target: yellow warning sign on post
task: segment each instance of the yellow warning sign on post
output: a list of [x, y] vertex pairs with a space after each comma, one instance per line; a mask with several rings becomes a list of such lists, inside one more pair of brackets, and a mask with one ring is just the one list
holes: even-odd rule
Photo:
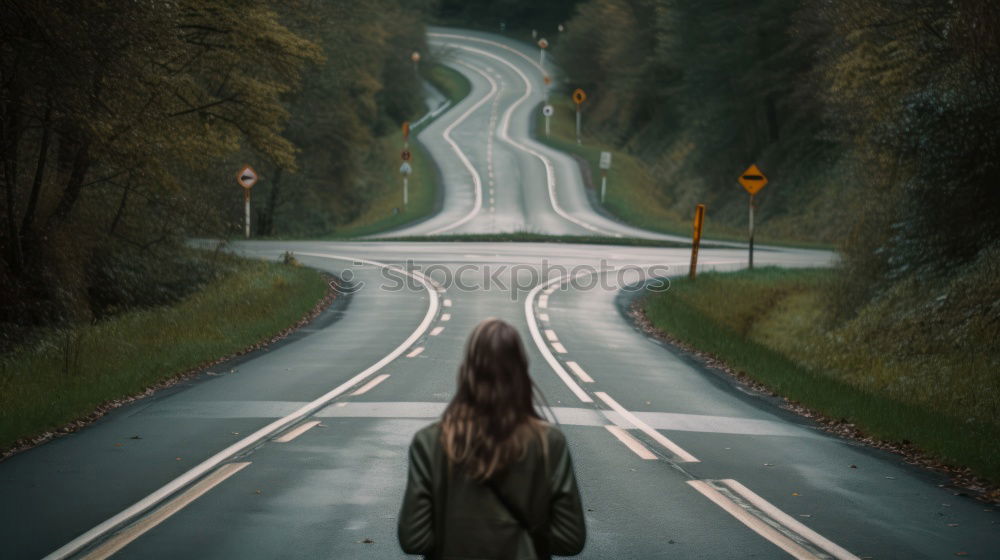
[[763, 174], [755, 164], [749, 167], [738, 179], [739, 183], [743, 186], [746, 191], [752, 195], [756, 194], [759, 191], [768, 183], [768, 179]]

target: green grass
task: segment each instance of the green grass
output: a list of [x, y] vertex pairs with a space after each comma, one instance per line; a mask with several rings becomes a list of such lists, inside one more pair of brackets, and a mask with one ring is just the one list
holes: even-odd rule
[[123, 313], [102, 322], [49, 332], [32, 344], [0, 357], [0, 449], [8, 448], [18, 439], [39, 435], [90, 414], [104, 403], [133, 395], [161, 381], [266, 340], [300, 320], [326, 294], [327, 284], [318, 272], [308, 268], [246, 260], [222, 255], [229, 272], [176, 305]]
[[422, 67], [422, 76], [433, 85], [447, 97], [453, 105], [457, 104], [469, 94], [471, 90], [471, 84], [465, 76], [445, 65], [440, 63], [431, 63]]
[[[350, 238], [359, 237], [397, 228], [423, 219], [434, 213], [439, 206], [440, 184], [437, 168], [422, 144], [415, 139], [415, 131], [410, 135], [409, 149], [413, 156], [410, 162], [413, 170], [409, 178], [409, 189], [408, 204], [404, 206], [403, 201], [402, 177], [398, 171], [401, 164], [400, 152], [403, 148], [402, 132], [398, 132], [381, 138], [378, 160], [382, 173], [378, 188], [374, 191], [364, 212], [352, 221], [334, 230], [327, 238]], [[469, 94], [472, 85], [459, 73], [441, 64], [429, 64], [424, 71], [425, 77], [448, 97], [455, 104]]]
[[[1000, 482], [1000, 424], [987, 413], [976, 418], [962, 403], [991, 399], [993, 411], [1000, 396], [992, 387], [983, 386], [973, 370], [964, 375], [946, 376], [938, 369], [925, 367], [926, 357], [894, 351], [884, 343], [904, 333], [874, 333], [855, 321], [834, 327], [827, 324], [823, 303], [831, 283], [837, 280], [837, 271], [758, 269], [753, 271], [703, 274], [694, 282], [678, 278], [667, 292], [648, 294], [642, 304], [647, 316], [657, 328], [702, 351], [708, 352], [783, 396], [834, 419], [847, 419], [870, 435], [887, 442], [908, 442], [948, 464], [967, 467], [994, 482]], [[903, 389], [919, 379], [920, 390]], [[944, 355], [945, 360], [960, 360], [958, 356]]]
[[[670, 205], [656, 179], [654, 170], [639, 158], [619, 150], [588, 131], [586, 103], [582, 110], [583, 127], [582, 146], [576, 143], [575, 106], [567, 95], [554, 93], [549, 99], [555, 110], [550, 123], [550, 135], [546, 138], [544, 117], [539, 116], [535, 122], [534, 135], [537, 140], [555, 149], [581, 157], [589, 163], [595, 196], [595, 200], [599, 200], [600, 178], [599, 160], [601, 151], [612, 152], [612, 166], [608, 173], [608, 186], [603, 207], [608, 213], [629, 224], [653, 231], [690, 237], [694, 210], [692, 206], [690, 216], [682, 215], [670, 209]], [[725, 226], [711, 220], [711, 208], [707, 208], [708, 216], [704, 224], [703, 237], [714, 240], [746, 242], [747, 230]], [[755, 242], [762, 243], [807, 248], [830, 249], [831, 245], [799, 240], [768, 237], [767, 232], [758, 232]]]

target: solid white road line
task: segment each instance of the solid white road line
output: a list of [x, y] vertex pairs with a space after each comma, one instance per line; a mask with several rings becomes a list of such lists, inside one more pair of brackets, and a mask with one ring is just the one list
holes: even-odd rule
[[321, 423], [321, 421], [310, 421], [302, 424], [289, 431], [277, 438], [273, 440], [274, 442], [285, 443], [292, 441], [305, 432]]
[[568, 352], [565, 348], [561, 343], [557, 342], [552, 342], [552, 346], [554, 350], [558, 353], [562, 354], [566, 354]]
[[566, 364], [569, 368], [582, 382], [587, 383], [593, 383], [594, 381], [581, 367], [577, 362], [573, 361], [567, 361]]
[[530, 334], [533, 341], [546, 361], [557, 375], [582, 402], [589, 403], [594, 401], [576, 382], [551, 352], [541, 334], [534, 312], [534, 301], [539, 292], [553, 282], [560, 281], [560, 277], [552, 280], [538, 284], [528, 294], [525, 300], [524, 311]]
[[774, 528], [735, 503], [704, 481], [692, 480], [687, 483], [724, 510], [745, 525], [798, 560], [816, 560], [818, 557]]
[[654, 454], [640, 442], [620, 427], [612, 425], [606, 425], [605, 428], [627, 447], [642, 459], [647, 460], [656, 460], [656, 455]]
[[424, 348], [424, 347], [420, 346], [422, 347], [417, 347], [415, 348], [405, 356], [408, 358], [412, 358], [417, 356], [423, 352]]
[[547, 339], [551, 342], [558, 342], [558, 338], [555, 332], [551, 329], [546, 329], [545, 331], [545, 335]]
[[508, 108], [504, 113], [498, 133], [501, 139], [510, 145], [541, 160], [546, 171], [546, 178], [550, 203], [554, 211], [563, 218], [579, 226], [592, 231], [616, 237], [622, 237], [621, 233], [603, 229], [579, 219], [563, 210], [559, 204], [556, 193], [556, 184], [554, 168], [548, 157], [528, 146], [515, 141], [508, 135], [509, 123], [513, 112], [526, 100], [532, 95], [533, 88], [529, 79], [522, 71], [510, 62], [499, 56], [477, 48], [452, 43], [448, 43], [449, 46], [492, 58], [506, 65], [520, 77], [525, 87], [525, 93], [512, 104]]
[[429, 332], [430, 336], [437, 336], [443, 331], [445, 327], [443, 326], [436, 326]]
[[699, 460], [689, 453], [641, 420], [632, 413], [627, 410], [604, 392], [595, 392], [595, 395], [607, 404], [610, 408], [616, 412], [624, 419], [641, 431], [645, 433], [655, 441], [670, 451], [680, 462], [699, 462]]
[[736, 480], [729, 479], [719, 481], [727, 486], [760, 510], [785, 527], [791, 530], [825, 551], [838, 560], [859, 560], [858, 557], [814, 531], [761, 497]]
[[460, 124], [466, 120], [473, 112], [490, 100], [498, 91], [498, 86], [495, 80], [479, 70], [473, 69], [486, 78], [490, 84], [490, 92], [473, 105], [447, 127], [442, 134], [443, 138], [451, 147], [472, 177], [474, 189], [474, 205], [470, 212], [462, 218], [450, 224], [428, 232], [430, 235], [441, 233], [458, 227], [472, 219], [478, 214], [482, 207], [482, 179], [471, 162], [451, 136], [451, 132]]
[[376, 386], [382, 382], [390, 376], [389, 374], [382, 374], [369, 381], [364, 385], [352, 393], [351, 392], [351, 396], [357, 396], [362, 395], [368, 392]]
[[70, 556], [104, 535], [150, 509], [234, 456], [324, 407], [331, 401], [384, 367], [402, 354], [427, 331], [438, 311], [439, 297], [437, 292], [420, 272], [406, 270], [400, 267], [362, 258], [328, 254], [303, 252], [299, 256], [309, 256], [371, 265], [405, 274], [418, 281], [429, 295], [428, 309], [422, 321], [406, 340], [385, 356], [347, 381], [289, 414], [268, 424], [222, 450], [127, 508], [82, 534], [45, 557], [45, 560], [63, 559]]
[[102, 560], [111, 556], [188, 505], [201, 496], [225, 480], [251, 464], [250, 462], [226, 463], [181, 494], [147, 516], [118, 533], [84, 556], [84, 560]]

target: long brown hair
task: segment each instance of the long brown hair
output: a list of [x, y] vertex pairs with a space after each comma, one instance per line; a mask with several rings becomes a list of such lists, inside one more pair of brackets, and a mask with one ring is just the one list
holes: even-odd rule
[[443, 414], [440, 424], [442, 446], [451, 464], [462, 468], [467, 475], [478, 480], [486, 480], [523, 456], [531, 439], [541, 436], [546, 425], [533, 403], [534, 386], [528, 373], [528, 360], [520, 337], [514, 327], [500, 319], [487, 319], [475, 327], [466, 344], [464, 359], [459, 368], [456, 393]]

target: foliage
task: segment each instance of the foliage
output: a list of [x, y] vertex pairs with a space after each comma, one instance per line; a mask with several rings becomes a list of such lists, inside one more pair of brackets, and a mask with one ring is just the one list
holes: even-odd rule
[[833, 302], [844, 319], [899, 281], [924, 275], [936, 276], [973, 261], [1000, 241], [1000, 192], [991, 182], [1000, 168], [1000, 4], [974, 0], [941, 3], [935, 0], [769, 0], [751, 3], [727, 0], [593, 0], [579, 6], [554, 54], [566, 72], [570, 88], [581, 86], [588, 91], [585, 123], [599, 140], [642, 157], [658, 178], [664, 215], [688, 215], [696, 202], [707, 204], [710, 223], [745, 227], [747, 197], [734, 178], [751, 163], [757, 163], [772, 181], [757, 197], [759, 230], [772, 236], [838, 242], [842, 246], [848, 281], [837, 288]]
[[395, 0], [364, 2], [301, 0], [279, 3], [251, 0], [107, 3], [96, 0], [73, 2], [6, 0], [0, 3], [0, 294], [0, 330], [7, 340], [17, 339], [22, 328], [65, 320], [85, 321], [128, 308], [174, 302], [206, 279], [176, 251], [186, 235], [224, 236], [242, 233], [243, 197], [232, 176], [245, 163], [251, 163], [262, 179], [252, 191], [256, 232], [325, 232], [361, 213], [371, 184], [382, 180], [367, 168], [383, 156], [378, 136], [422, 110], [420, 91], [408, 56], [424, 48], [422, 23]]

